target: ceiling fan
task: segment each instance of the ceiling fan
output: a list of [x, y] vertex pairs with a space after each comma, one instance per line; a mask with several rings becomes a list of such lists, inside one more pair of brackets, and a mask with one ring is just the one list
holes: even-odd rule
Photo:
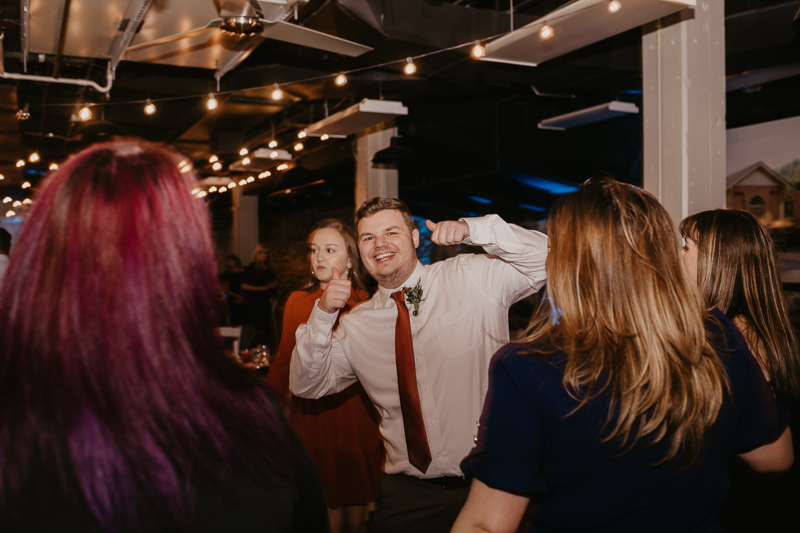
[[[373, 48], [301, 26], [286, 22], [292, 15], [296, 16], [298, 7], [309, 0], [204, 0], [214, 3], [219, 16], [209, 21], [205, 25], [181, 32], [129, 46], [125, 52], [128, 53], [187, 39], [215, 30], [238, 36], [243, 40], [252, 39], [252, 49], [262, 42], [263, 38], [273, 39], [350, 56], [357, 56], [372, 50]], [[248, 48], [248, 43], [244, 42], [238, 49]]]

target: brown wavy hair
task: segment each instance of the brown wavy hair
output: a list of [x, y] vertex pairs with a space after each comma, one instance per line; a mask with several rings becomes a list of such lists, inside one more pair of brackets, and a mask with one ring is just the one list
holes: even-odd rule
[[412, 231], [418, 228], [413, 220], [412, 214], [409, 208], [405, 202], [397, 198], [392, 198], [374, 197], [366, 200], [358, 210], [355, 219], [355, 225], [357, 230], [359, 222], [364, 218], [370, 217], [378, 212], [385, 210], [395, 210], [400, 212], [407, 227]]
[[682, 236], [695, 242], [698, 250], [697, 267], [698, 283], [707, 308], [717, 307], [740, 326], [752, 352], [769, 375], [776, 393], [800, 398], [800, 361], [798, 357], [797, 338], [791, 325], [781, 281], [781, 273], [775, 245], [766, 228], [751, 214], [745, 211], [719, 209], [702, 212], [688, 217], [680, 223]]
[[571, 414], [603, 394], [611, 404], [602, 431], [602, 441], [620, 441], [620, 453], [625, 453], [640, 441], [650, 445], [668, 439], [669, 449], [661, 464], [677, 458], [686, 468], [699, 456], [706, 430], [716, 421], [728, 378], [703, 325], [707, 316], [696, 284], [686, 275], [679, 258], [676, 234], [668, 213], [649, 192], [602, 175], [587, 181], [578, 192], [562, 198], [552, 210], [548, 222], [550, 250], [546, 263], [549, 299], [533, 317], [526, 339], [532, 353], [544, 355], [562, 351], [567, 354], [562, 385], [579, 404]]
[[[368, 293], [365, 282], [365, 278], [360, 261], [357, 240], [355, 232], [344, 221], [334, 218], [326, 218], [316, 223], [309, 233], [307, 240], [310, 242], [314, 233], [318, 230], [324, 228], [330, 228], [336, 230], [343, 239], [345, 244], [346, 253], [352, 265], [349, 276], [352, 282], [353, 288], [364, 293]], [[311, 273], [310, 279], [304, 289], [310, 292], [315, 291], [319, 286], [319, 280]]]

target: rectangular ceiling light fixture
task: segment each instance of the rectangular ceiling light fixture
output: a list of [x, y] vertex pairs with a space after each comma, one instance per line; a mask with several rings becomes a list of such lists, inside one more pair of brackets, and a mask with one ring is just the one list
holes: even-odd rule
[[307, 135], [318, 137], [326, 134], [330, 137], [345, 137], [349, 135], [366, 129], [396, 117], [408, 114], [408, 109], [401, 102], [384, 100], [375, 100], [365, 99], [360, 102], [348, 108], [311, 125], [305, 129]]
[[697, 0], [619, 0], [615, 2], [603, 0], [577, 0], [551, 12], [538, 20], [486, 44], [486, 54], [481, 60], [528, 66], [535, 66], [546, 61], [640, 26], [695, 5]]
[[292, 160], [292, 154], [283, 149], [279, 149], [259, 148], [252, 153], [249, 158], [250, 162], [246, 165], [239, 161], [234, 162], [229, 166], [229, 170], [233, 171], [248, 172], [258, 172], [265, 170], [274, 166], [276, 161], [283, 161]]
[[557, 130], [562, 131], [571, 128], [618, 117], [629, 114], [638, 114], [639, 108], [633, 103], [617, 101], [613, 101], [607, 103], [543, 120], [537, 124], [540, 129]]

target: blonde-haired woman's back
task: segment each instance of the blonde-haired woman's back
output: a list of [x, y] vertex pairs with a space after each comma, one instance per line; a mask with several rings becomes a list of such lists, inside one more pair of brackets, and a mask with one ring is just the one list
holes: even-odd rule
[[535, 315], [527, 340], [507, 346], [495, 355], [490, 371], [490, 388], [477, 437], [477, 446], [461, 466], [473, 478], [472, 493], [453, 531], [514, 531], [530, 500], [537, 502], [528, 517], [529, 530], [568, 531], [722, 531], [715, 517], [726, 490], [728, 457], [738, 453], [755, 468], [770, 472], [787, 469], [793, 460], [785, 411], [778, 405], [739, 332], [721, 313], [707, 315], [697, 289], [681, 267], [673, 226], [662, 206], [648, 192], [607, 178], [590, 179], [578, 192], [563, 199], [553, 208], [549, 222], [550, 252], [547, 262], [549, 306]]

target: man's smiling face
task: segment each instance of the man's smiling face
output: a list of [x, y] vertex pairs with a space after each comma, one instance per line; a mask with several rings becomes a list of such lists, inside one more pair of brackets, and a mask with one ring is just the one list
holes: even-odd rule
[[396, 288], [406, 281], [413, 271], [417, 264], [416, 249], [419, 244], [419, 233], [417, 229], [412, 230], [406, 225], [402, 212], [395, 210], [382, 210], [368, 217], [362, 218], [358, 225], [359, 248], [362, 261], [366, 269], [381, 286], [387, 288]]

